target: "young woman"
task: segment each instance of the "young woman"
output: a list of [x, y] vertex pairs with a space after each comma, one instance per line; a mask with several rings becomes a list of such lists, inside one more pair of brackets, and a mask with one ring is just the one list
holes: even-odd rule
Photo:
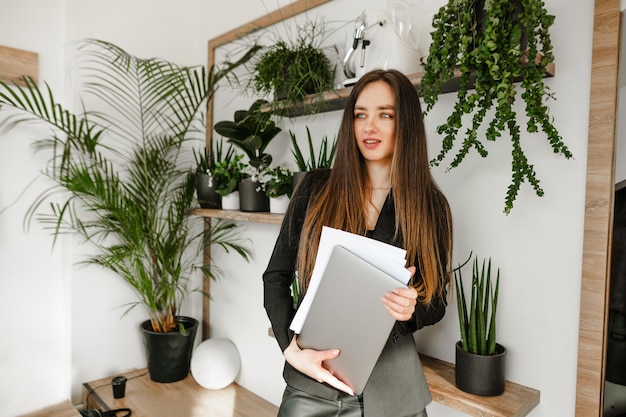
[[[264, 304], [276, 338], [286, 360], [283, 375], [287, 384], [278, 417], [386, 417], [426, 416], [425, 408], [431, 399], [412, 334], [423, 326], [435, 324], [443, 317], [446, 305], [446, 285], [450, 282], [452, 249], [452, 219], [447, 201], [430, 175], [425, 132], [418, 95], [410, 81], [401, 72], [376, 70], [362, 76], [353, 88], [346, 105], [338, 135], [336, 158], [332, 170], [311, 170], [301, 182], [292, 198], [271, 258], [264, 274]], [[349, 387], [324, 368], [323, 362], [341, 354], [337, 349], [321, 351], [299, 348], [297, 336], [288, 328], [295, 313], [290, 287], [296, 276], [305, 292], [312, 272], [323, 225], [370, 237], [406, 249], [409, 268], [413, 275], [408, 289], [399, 288], [387, 294], [382, 301], [396, 323], [362, 394], [355, 397]]]

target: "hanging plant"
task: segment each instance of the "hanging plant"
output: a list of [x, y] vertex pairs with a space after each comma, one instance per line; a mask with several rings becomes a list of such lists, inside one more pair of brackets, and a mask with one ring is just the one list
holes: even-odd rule
[[[483, 140], [494, 141], [507, 130], [511, 140], [512, 178], [506, 195], [504, 213], [510, 213], [522, 183], [529, 182], [538, 196], [543, 196], [544, 192], [534, 168], [523, 150], [517, 114], [513, 108], [518, 95], [516, 85], [521, 80], [521, 97], [525, 104], [527, 133], [535, 133], [541, 130], [545, 133], [553, 151], [569, 159], [572, 155], [553, 124], [546, 101], [556, 98], [544, 81], [548, 66], [554, 61], [549, 28], [554, 23], [554, 16], [548, 14], [541, 0], [451, 0], [434, 15], [432, 40], [419, 90], [426, 105], [426, 113], [433, 109], [446, 83], [458, 77], [459, 87], [452, 112], [444, 123], [437, 127], [437, 132], [443, 136], [441, 151], [430, 163], [434, 166], [439, 165], [453, 148], [458, 137], [465, 136], [448, 169], [456, 168], [473, 148], [482, 157], [489, 155]], [[467, 126], [463, 136], [458, 131]], [[486, 125], [484, 132], [479, 128]]]

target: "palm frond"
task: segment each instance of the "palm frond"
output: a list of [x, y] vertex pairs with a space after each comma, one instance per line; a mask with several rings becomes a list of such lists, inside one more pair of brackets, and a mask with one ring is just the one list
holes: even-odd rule
[[[35, 198], [26, 215], [25, 224], [35, 219], [51, 231], [55, 240], [63, 233], [75, 234], [97, 250], [82, 263], [101, 266], [117, 274], [131, 286], [137, 295], [137, 303], [145, 306], [155, 327], [167, 331], [177, 323], [174, 318], [188, 293], [195, 290], [190, 287], [192, 276], [199, 270], [214, 278], [215, 272], [196, 264], [205, 243], [201, 219], [188, 216], [195, 192], [193, 173], [183, 161], [186, 154], [185, 142], [204, 136], [204, 111], [220, 80], [251, 58], [258, 49], [254, 47], [239, 60], [220, 67], [182, 67], [159, 58], [141, 59], [108, 42], [89, 39], [80, 45], [79, 67], [84, 74], [84, 106], [93, 108], [77, 113], [68, 111], [56, 101], [49, 87], [40, 88], [31, 78], [24, 78], [25, 88], [0, 82], [0, 111], [7, 116], [0, 119], [0, 128], [11, 129], [26, 123], [36, 122], [50, 125], [50, 135], [36, 140], [36, 150], [49, 154], [49, 161], [42, 174], [55, 184]], [[234, 225], [217, 222], [213, 229], [213, 243], [235, 252], [248, 260], [252, 252], [238, 240]]]

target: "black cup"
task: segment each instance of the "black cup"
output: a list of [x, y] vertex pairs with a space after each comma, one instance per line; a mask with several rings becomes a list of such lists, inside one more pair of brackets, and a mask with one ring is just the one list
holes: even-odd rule
[[113, 378], [111, 382], [113, 390], [113, 397], [116, 399], [123, 398], [125, 395], [125, 390], [127, 378], [124, 376], [117, 376]]

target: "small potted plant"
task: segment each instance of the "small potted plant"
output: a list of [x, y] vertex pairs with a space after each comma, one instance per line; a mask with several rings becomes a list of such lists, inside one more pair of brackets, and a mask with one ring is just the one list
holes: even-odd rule
[[233, 154], [231, 157], [215, 163], [213, 174], [215, 185], [215, 191], [221, 198], [221, 208], [227, 210], [238, 210], [240, 207], [239, 184], [244, 180], [249, 177], [247, 170], [248, 166], [243, 162], [244, 154]]
[[285, 213], [294, 188], [293, 179], [293, 173], [288, 167], [278, 166], [267, 171], [267, 178], [265, 181], [265, 190], [266, 194], [270, 199], [270, 213]]
[[202, 151], [194, 149], [194, 158], [196, 162], [196, 194], [201, 208], [206, 208], [217, 209], [221, 208], [221, 199], [222, 195], [216, 191], [225, 187], [224, 182], [229, 180], [229, 177], [224, 178], [223, 174], [216, 176], [214, 172], [218, 163], [221, 165], [228, 164], [233, 157], [234, 149], [231, 144], [224, 154], [223, 149], [223, 143], [220, 141], [216, 143], [214, 151], [209, 153], [205, 147]]
[[294, 189], [306, 172], [315, 169], [331, 169], [335, 154], [337, 143], [336, 138], [330, 143], [327, 136], [322, 137], [317, 155], [314, 148], [312, 136], [308, 126], [306, 126], [308, 145], [308, 150], [309, 154], [306, 160], [303, 153], [298, 143], [294, 132], [289, 131], [292, 145], [292, 153], [299, 171], [294, 172]]
[[247, 155], [249, 164], [253, 170], [249, 177], [239, 183], [240, 199], [240, 207], [241, 211], [256, 212], [269, 211], [269, 199], [265, 194], [262, 180], [263, 174], [272, 161], [272, 156], [264, 151], [269, 144], [281, 130], [272, 119], [271, 113], [261, 111], [261, 107], [268, 102], [262, 100], [257, 100], [246, 110], [239, 110], [235, 112], [233, 121], [221, 121], [215, 124], [214, 128], [216, 132], [227, 138], [228, 142], [239, 148]]
[[505, 383], [505, 370], [506, 348], [496, 341], [496, 327], [497, 308], [500, 274], [499, 268], [494, 281], [491, 274], [491, 259], [483, 260], [481, 268], [476, 256], [473, 263], [470, 298], [468, 302], [462, 278], [461, 269], [468, 261], [454, 270], [454, 275], [461, 340], [456, 344], [455, 381], [458, 388], [466, 392], [478, 395], [489, 396], [499, 395], [504, 391]]
[[[304, 24], [298, 26], [295, 40], [289, 40], [279, 39], [265, 49], [255, 63], [251, 83], [254, 92], [266, 98], [273, 96], [269, 103], [273, 111], [279, 112], [282, 107], [288, 107], [305, 104], [305, 96], [315, 93], [318, 97], [317, 104], [323, 103], [323, 92], [331, 88], [334, 76], [331, 63], [322, 48], [325, 32], [325, 26], [323, 22], [307, 20]], [[306, 106], [314, 106], [311, 102]]]
[[[456, 100], [446, 121], [437, 127], [437, 132], [443, 136], [441, 150], [431, 162], [434, 166], [440, 164], [457, 142], [462, 141], [449, 168], [457, 167], [473, 148], [482, 157], [489, 155], [482, 138], [495, 142], [506, 131], [511, 140], [512, 166], [512, 179], [506, 195], [504, 212], [509, 214], [522, 183], [528, 181], [538, 196], [544, 194], [533, 166], [527, 158], [522, 147], [518, 117], [516, 113], [517, 83], [521, 85], [521, 96], [527, 118], [526, 128], [529, 133], [543, 131], [546, 135], [552, 151], [569, 159], [572, 155], [559, 134], [545, 102], [555, 97], [544, 80], [548, 68], [554, 60], [549, 29], [555, 20], [544, 7], [544, 0], [449, 0], [433, 17], [432, 40], [419, 89], [426, 106], [426, 112], [432, 110], [446, 84], [454, 80], [460, 84]], [[486, 131], [479, 130], [482, 125]]]

